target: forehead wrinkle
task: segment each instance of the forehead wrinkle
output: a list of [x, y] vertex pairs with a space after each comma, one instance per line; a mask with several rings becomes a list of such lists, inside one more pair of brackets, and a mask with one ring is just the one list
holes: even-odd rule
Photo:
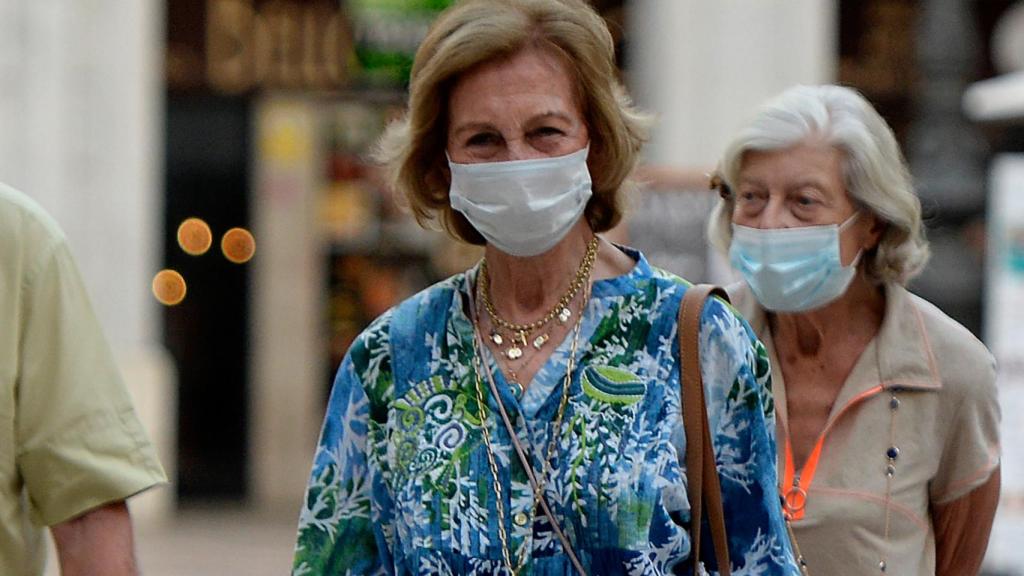
[[763, 187], [767, 187], [764, 180], [762, 178], [749, 176], [745, 176], [741, 174], [738, 180], [738, 185], [742, 185], [746, 184]]

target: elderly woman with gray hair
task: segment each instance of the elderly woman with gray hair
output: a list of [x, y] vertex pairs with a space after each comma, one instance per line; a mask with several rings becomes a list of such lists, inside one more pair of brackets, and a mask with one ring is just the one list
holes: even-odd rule
[[727, 148], [715, 182], [721, 195], [711, 226], [712, 242], [724, 250], [745, 281], [730, 289], [735, 303], [768, 348], [773, 367], [781, 496], [795, 547], [807, 574], [824, 575], [883, 573], [905, 575], [976, 574], [983, 558], [999, 496], [998, 410], [993, 356], [974, 336], [931, 304], [907, 291], [905, 283], [924, 267], [929, 252], [922, 228], [920, 204], [894, 136], [880, 115], [856, 91], [840, 86], [797, 86], [766, 103]]

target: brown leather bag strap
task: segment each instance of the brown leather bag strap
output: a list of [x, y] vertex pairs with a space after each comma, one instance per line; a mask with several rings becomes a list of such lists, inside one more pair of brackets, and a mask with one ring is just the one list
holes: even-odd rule
[[682, 412], [686, 442], [686, 464], [688, 480], [688, 492], [691, 508], [691, 537], [694, 574], [699, 574], [699, 561], [701, 546], [701, 527], [705, 503], [720, 576], [730, 576], [731, 568], [720, 486], [706, 409], [699, 351], [699, 336], [700, 320], [706, 299], [712, 294], [728, 302], [728, 296], [721, 287], [700, 283], [687, 289], [680, 307], [678, 326], [679, 344], [682, 371], [680, 380]]

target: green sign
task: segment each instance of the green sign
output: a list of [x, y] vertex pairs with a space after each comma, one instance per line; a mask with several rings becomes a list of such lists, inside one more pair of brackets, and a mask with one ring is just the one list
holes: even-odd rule
[[355, 53], [361, 68], [361, 77], [367, 84], [375, 86], [405, 86], [408, 82], [414, 55], [433, 21], [441, 11], [453, 4], [455, 0], [350, 0], [347, 4], [353, 21]]

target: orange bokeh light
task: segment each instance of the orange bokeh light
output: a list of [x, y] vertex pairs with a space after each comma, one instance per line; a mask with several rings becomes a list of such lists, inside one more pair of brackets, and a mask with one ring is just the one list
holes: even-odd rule
[[177, 230], [177, 237], [178, 243], [182, 250], [188, 254], [194, 256], [202, 255], [207, 252], [212, 244], [212, 233], [208, 224], [199, 218], [192, 217], [185, 220], [180, 224]]
[[232, 228], [225, 233], [221, 241], [221, 249], [225, 257], [230, 261], [237, 264], [241, 264], [251, 260], [255, 252], [255, 241], [253, 235], [248, 231], [242, 228]]
[[187, 286], [185, 281], [181, 274], [174, 270], [166, 269], [157, 273], [154, 277], [152, 283], [152, 291], [157, 300], [161, 303], [167, 306], [173, 306], [178, 304], [185, 299], [187, 291]]

